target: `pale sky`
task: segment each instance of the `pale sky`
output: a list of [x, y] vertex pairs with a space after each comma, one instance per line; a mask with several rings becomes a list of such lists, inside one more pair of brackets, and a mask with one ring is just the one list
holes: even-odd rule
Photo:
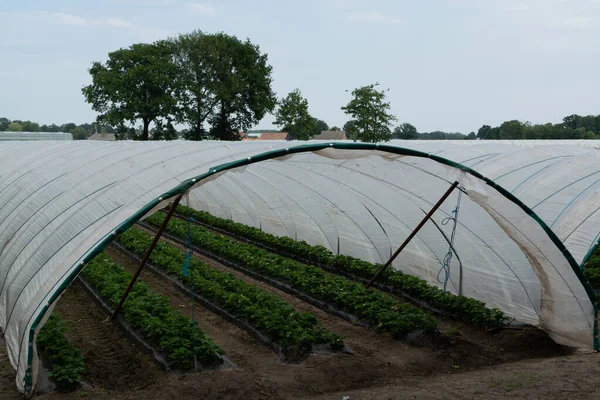
[[[435, 130], [467, 132], [475, 131], [483, 124], [497, 125], [506, 120], [517, 119], [535, 123], [558, 122], [568, 114], [600, 114], [600, 0], [245, 0], [219, 0], [198, 2], [178, 0], [0, 0], [0, 116], [43, 123], [92, 122], [96, 116], [81, 94], [81, 87], [90, 83], [88, 69], [93, 61], [106, 61], [108, 52], [139, 42], [149, 42], [198, 29], [211, 33], [222, 31], [256, 43], [266, 52], [273, 67], [274, 89], [280, 98], [298, 87], [308, 100], [311, 113], [331, 125], [341, 126], [348, 118], [340, 109], [351, 97], [345, 90], [376, 82], [389, 89], [388, 99], [399, 122], [411, 122], [422, 132]], [[271, 130], [273, 116], [268, 116], [257, 127]]]

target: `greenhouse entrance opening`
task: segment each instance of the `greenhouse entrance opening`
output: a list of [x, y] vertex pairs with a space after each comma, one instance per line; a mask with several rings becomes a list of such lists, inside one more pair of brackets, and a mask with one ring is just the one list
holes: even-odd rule
[[[54, 304], [87, 263], [138, 221], [146, 219], [189, 191], [189, 208], [256, 228], [269, 234], [321, 247], [335, 255], [348, 256], [375, 266], [391, 262], [381, 275], [395, 270], [453, 294], [475, 299], [502, 311], [508, 318], [539, 327], [559, 344], [590, 350], [598, 347], [596, 295], [579, 267], [594, 251], [600, 218], [594, 211], [598, 179], [589, 174], [590, 166], [600, 165], [597, 151], [584, 147], [519, 145], [517, 149], [506, 145], [416, 144], [407, 149], [403, 143], [379, 144], [317, 142], [298, 146], [288, 143], [165, 142], [161, 143], [11, 143], [1, 149], [0, 168], [0, 324], [4, 332], [11, 363], [16, 370], [19, 390], [31, 392], [37, 377], [36, 335], [52, 311]], [[424, 218], [454, 181], [461, 190], [453, 190], [430, 217]], [[525, 189], [539, 181], [536, 197]], [[559, 176], [550, 174], [556, 167], [563, 171]], [[401, 257], [392, 257], [401, 248]]]

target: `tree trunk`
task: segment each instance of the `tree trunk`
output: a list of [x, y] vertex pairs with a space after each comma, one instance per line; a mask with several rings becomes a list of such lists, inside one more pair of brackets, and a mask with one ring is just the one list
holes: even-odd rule
[[149, 139], [149, 125], [150, 121], [147, 119], [143, 119], [143, 130], [141, 140], [144, 141], [148, 141]]

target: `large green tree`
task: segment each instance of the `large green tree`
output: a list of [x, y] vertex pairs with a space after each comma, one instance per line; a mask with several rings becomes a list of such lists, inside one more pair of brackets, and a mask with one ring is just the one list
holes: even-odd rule
[[389, 103], [385, 102], [385, 91], [379, 91], [375, 88], [380, 84], [374, 84], [358, 88], [352, 91], [352, 99], [347, 105], [341, 108], [352, 117], [352, 121], [357, 134], [357, 139], [366, 142], [378, 142], [391, 140], [392, 135], [390, 125], [393, 121], [396, 121], [396, 117], [389, 113], [390, 107]]
[[500, 139], [507, 140], [517, 140], [526, 138], [526, 130], [530, 127], [530, 123], [524, 123], [517, 120], [505, 121], [499, 128]]
[[66, 123], [62, 125], [61, 124], [60, 131], [67, 133], [70, 133], [78, 126], [74, 123]]
[[330, 129], [327, 123], [321, 119], [313, 118], [313, 130], [311, 136], [315, 136], [320, 134], [321, 132], [330, 130]]
[[165, 124], [159, 122], [156, 127], [152, 131], [151, 136], [152, 140], [163, 140], [170, 141], [178, 139], [178, 135], [172, 123], [169, 121]]
[[283, 131], [287, 132], [289, 140], [308, 140], [314, 134], [315, 120], [310, 114], [308, 110], [308, 101], [302, 95], [300, 89], [295, 89], [279, 102], [279, 106], [276, 112], [274, 124], [280, 127]]
[[79, 126], [74, 129], [73, 129], [71, 133], [73, 136], [73, 140], [84, 140], [88, 138], [88, 136], [89, 136], [84, 128], [80, 126]]
[[[187, 138], [199, 140], [207, 136], [220, 140], [240, 140], [239, 132], [247, 130], [260, 121], [268, 112], [272, 112], [276, 104], [276, 97], [271, 87], [272, 81], [272, 68], [267, 62], [267, 54], [261, 53], [260, 48], [249, 41], [242, 41], [235, 37], [223, 33], [207, 34], [200, 31], [195, 31], [171, 40], [173, 48], [173, 60], [179, 71], [177, 78], [178, 120], [190, 126]], [[205, 131], [205, 123], [210, 125], [208, 136]]]
[[8, 127], [11, 122], [12, 121], [6, 118], [2, 117], [1, 119], [0, 117], [0, 131], [6, 131]]
[[418, 138], [418, 132], [416, 127], [409, 123], [403, 123], [397, 127], [394, 131], [392, 135], [393, 138], [405, 140], [413, 140]]
[[23, 127], [19, 122], [15, 121], [14, 121], [7, 125], [7, 131], [12, 132], [19, 132], [23, 131]]
[[213, 59], [213, 46], [208, 45], [211, 41], [202, 31], [194, 31], [188, 34], [182, 34], [171, 40], [173, 48], [173, 60], [178, 69], [178, 87], [182, 90], [178, 91], [178, 121], [188, 125], [189, 129], [184, 133], [184, 137], [189, 140], [202, 140], [208, 137], [205, 128], [205, 122], [212, 115], [217, 104], [216, 96], [213, 89], [215, 76], [209, 62]]
[[345, 132], [347, 138], [353, 140], [358, 140], [359, 131], [358, 130], [355, 124], [355, 121], [351, 120], [345, 123], [343, 127], [343, 131]]
[[169, 121], [176, 111], [175, 87], [178, 70], [172, 60], [172, 48], [170, 43], [162, 41], [151, 44], [135, 44], [125, 49], [121, 49], [110, 53], [106, 63], [94, 62], [89, 71], [92, 77], [92, 84], [87, 86], [82, 89], [85, 98], [95, 111], [99, 112], [98, 121], [117, 126], [121, 126], [127, 123], [131, 128], [137, 121], [141, 121], [142, 127], [139, 139], [148, 141], [149, 137], [150, 124], [165, 119]]
[[478, 130], [477, 134], [477, 138], [482, 139], [486, 139], [489, 132], [492, 128], [488, 125], [484, 125]]
[[23, 132], [39, 132], [41, 131], [40, 126], [39, 124], [34, 122], [28, 121], [24, 121], [19, 123], [22, 125]]
[[216, 111], [209, 120], [211, 126], [210, 133], [213, 138], [223, 140], [240, 140], [239, 132], [247, 130], [253, 125], [257, 124], [267, 113], [273, 111], [277, 102], [276, 96], [271, 87], [272, 81], [272, 68], [267, 62], [268, 58], [266, 54], [261, 53], [259, 46], [253, 44], [247, 39], [244, 43], [235, 37], [221, 33], [213, 35], [206, 35], [208, 39], [206, 45], [212, 49], [207, 63], [214, 77], [211, 87], [217, 101]]

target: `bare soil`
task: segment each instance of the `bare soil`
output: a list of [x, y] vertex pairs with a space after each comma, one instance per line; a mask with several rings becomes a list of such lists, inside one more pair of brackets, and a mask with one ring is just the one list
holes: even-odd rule
[[93, 388], [99, 388], [107, 390], [118, 389], [129, 386], [134, 389], [142, 387], [154, 381], [160, 375], [161, 370], [151, 357], [139, 351], [137, 347], [130, 341], [126, 339], [121, 330], [115, 325], [106, 321], [107, 315], [98, 307], [91, 300], [80, 284], [75, 283], [64, 293], [55, 308], [56, 312], [67, 321], [68, 327], [65, 337], [75, 346], [82, 349], [86, 363], [84, 380]]
[[[154, 291], [167, 295], [174, 307], [191, 317], [193, 312], [198, 325], [221, 347], [238, 369], [181, 374], [162, 372], [154, 362], [126, 340], [118, 328], [102, 321], [107, 318], [81, 288], [74, 284], [60, 299], [57, 308], [70, 327], [66, 337], [84, 350], [87, 369], [85, 379], [92, 385], [67, 395], [54, 393], [39, 397], [51, 399], [152, 399], [156, 400], [177, 399], [341, 399], [345, 396], [355, 399], [382, 399], [545, 398], [600, 398], [600, 360], [596, 354], [569, 355], [572, 350], [557, 345], [542, 332], [533, 328], [521, 330], [506, 329], [490, 332], [452, 321], [442, 321], [442, 330], [450, 337], [451, 344], [440, 350], [412, 347], [391, 338], [348, 323], [292, 296], [204, 257], [198, 257], [213, 267], [226, 271], [281, 297], [298, 310], [313, 313], [327, 329], [343, 336], [345, 343], [355, 351], [354, 355], [311, 356], [300, 364], [292, 365], [282, 363], [276, 354], [227, 321], [197, 305], [192, 308], [192, 301], [167, 282], [146, 270], [140, 278], [151, 285]], [[21, 398], [15, 389], [14, 374], [6, 359], [4, 343], [0, 344], [0, 399]], [[137, 266], [134, 260], [110, 247], [108, 253], [131, 272]]]

